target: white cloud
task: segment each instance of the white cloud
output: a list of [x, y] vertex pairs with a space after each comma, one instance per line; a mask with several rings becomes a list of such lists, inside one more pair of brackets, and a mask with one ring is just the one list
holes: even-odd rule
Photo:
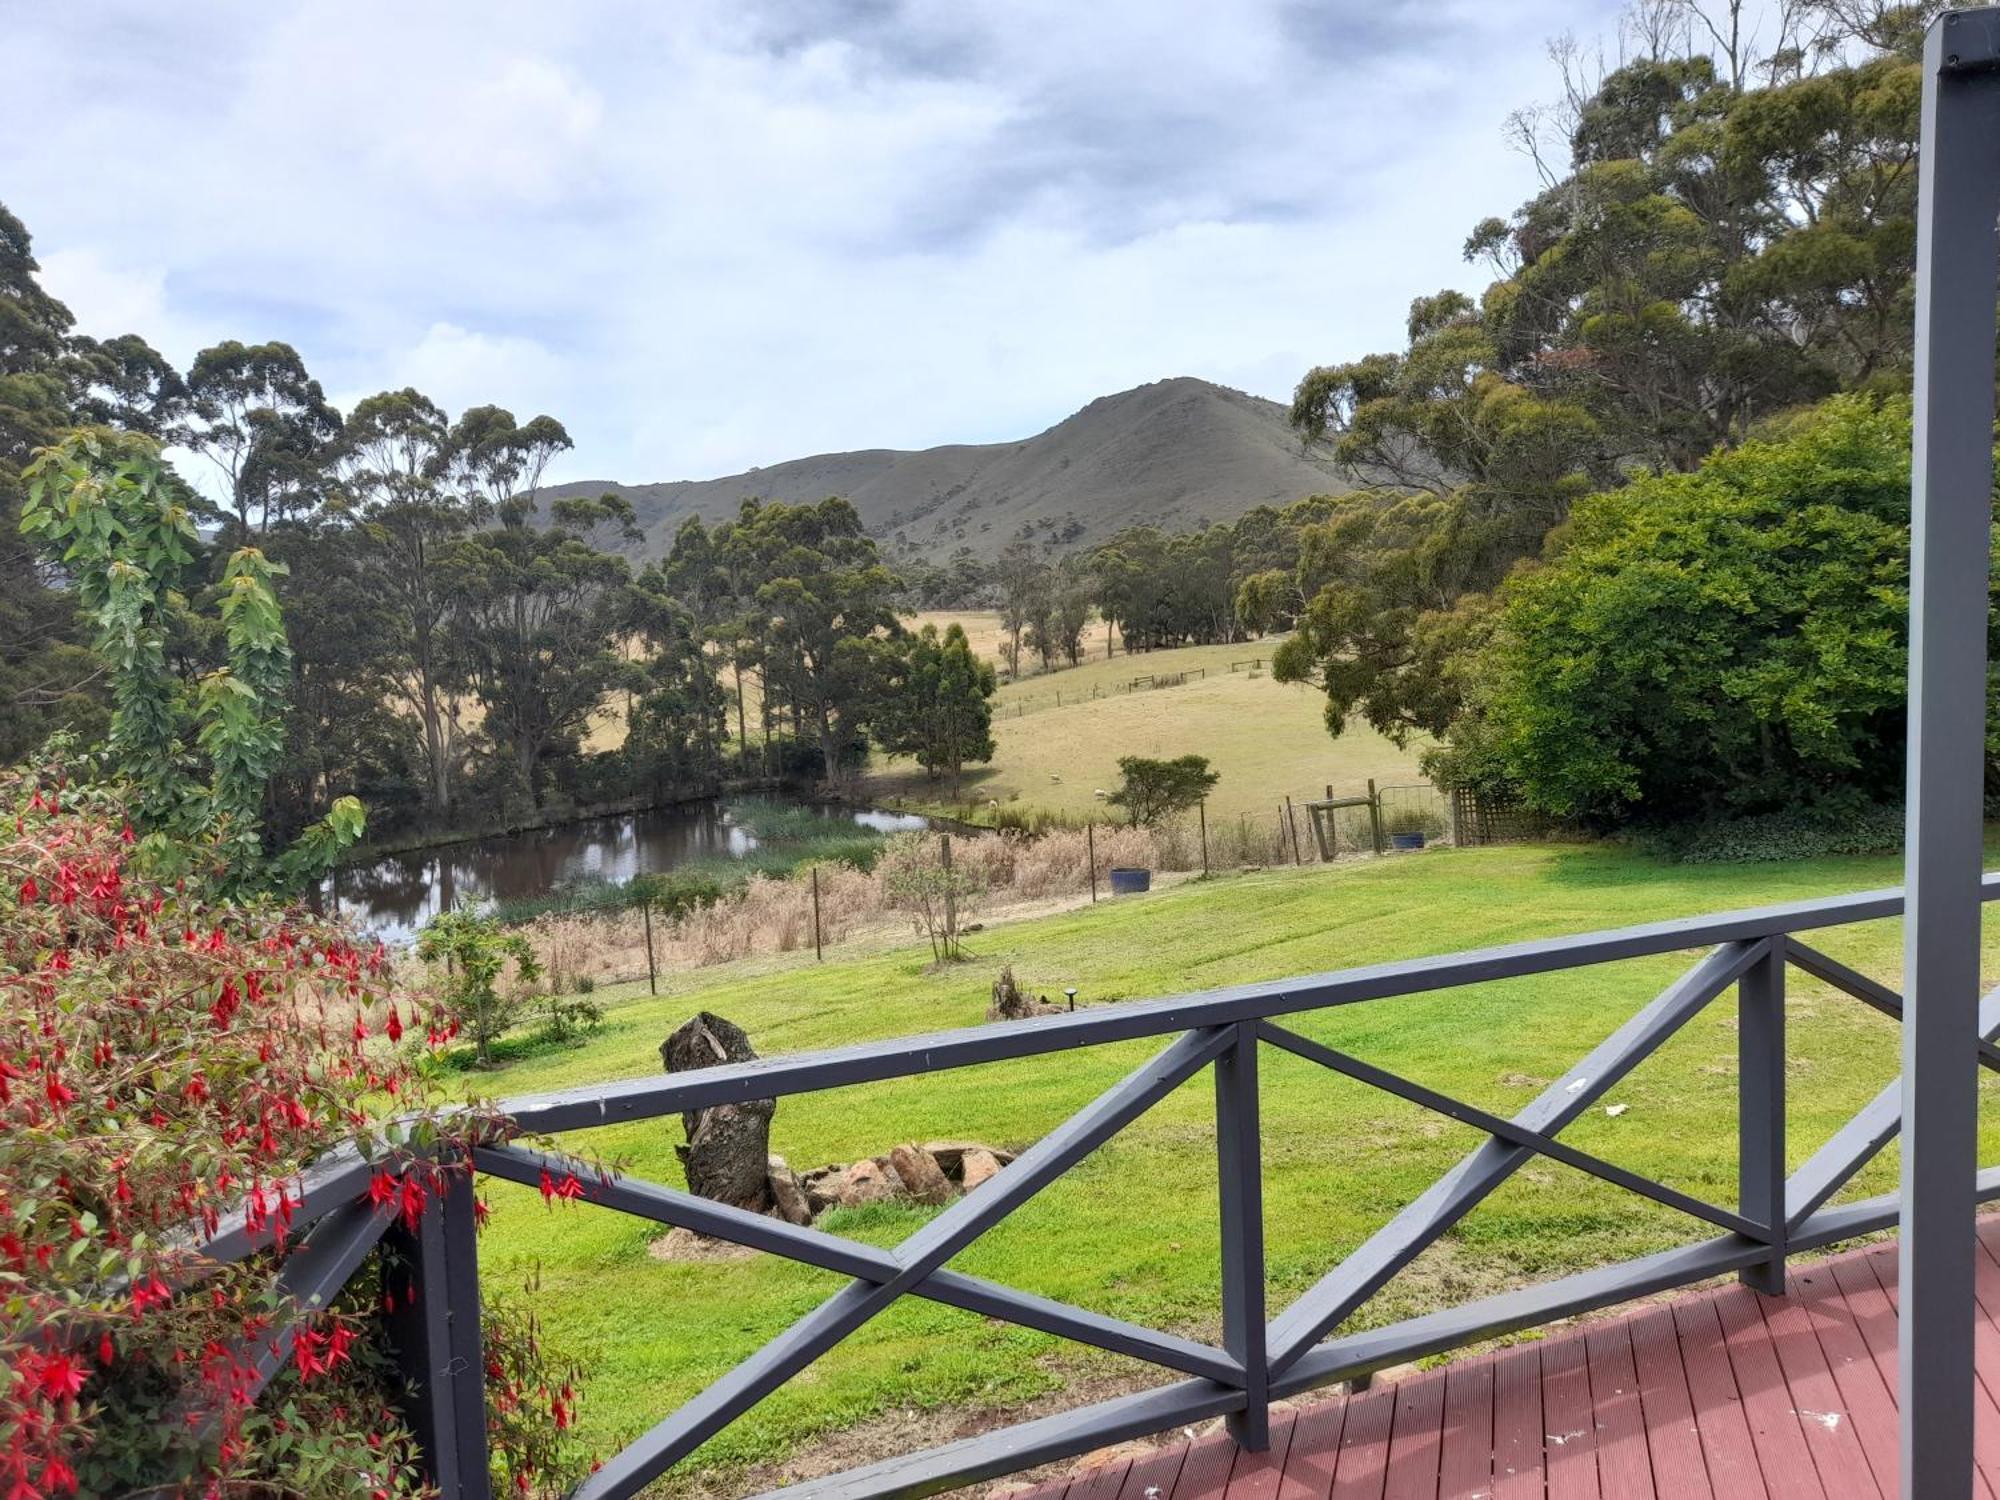
[[147, 0], [27, 9], [10, 22], [12, 112], [36, 126], [0, 139], [0, 183], [35, 236], [50, 281], [93, 333], [135, 328], [182, 362], [213, 338], [289, 339], [336, 398], [413, 383], [454, 409], [482, 400], [562, 418], [579, 443], [566, 474], [636, 480], [720, 473], [822, 449], [1024, 436], [1098, 394], [1170, 374], [1198, 374], [1282, 398], [1306, 365], [1395, 343], [1410, 296], [1481, 279], [1456, 253], [1470, 223], [1531, 193], [1532, 173], [1498, 138], [1505, 110], [1549, 92], [1541, 36], [1602, 25], [1610, 0], [1515, 0], [1506, 7], [1365, 0], [1099, 0], [967, 5], [961, 0], [699, 0], [663, 7], [325, 0], [161, 11]]

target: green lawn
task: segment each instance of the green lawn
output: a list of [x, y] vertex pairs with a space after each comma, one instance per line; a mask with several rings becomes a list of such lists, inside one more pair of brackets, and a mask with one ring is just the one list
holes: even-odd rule
[[[1895, 861], [1850, 859], [1764, 867], [1675, 867], [1602, 847], [1511, 847], [1235, 877], [990, 930], [975, 937], [976, 961], [939, 975], [918, 946], [816, 967], [808, 956], [742, 973], [718, 970], [664, 998], [614, 992], [607, 1026], [585, 1048], [517, 1063], [479, 1083], [500, 1096], [656, 1072], [661, 1037], [698, 1007], [741, 1022], [766, 1054], [977, 1023], [1000, 963], [1045, 994], [1073, 984], [1095, 1004], [1894, 883]], [[766, 1258], [662, 1264], [648, 1255], [651, 1226], [592, 1208], [547, 1210], [533, 1194], [496, 1184], [481, 1258], [490, 1285], [521, 1285], [539, 1267], [541, 1315], [552, 1337], [591, 1367], [583, 1421], [606, 1447], [668, 1412], [834, 1289], [837, 1279]], [[748, 1465], [774, 1481], [796, 1462], [820, 1468], [955, 1436], [980, 1413], [1097, 1393], [1140, 1378], [1127, 1363], [913, 1300], [867, 1328], [702, 1451], [703, 1483], [740, 1489]], [[1150, 1325], [1211, 1338], [1217, 1333], [1217, 1242], [1211, 1094], [1201, 1076], [953, 1262], [959, 1268]], [[1288, 1302], [1477, 1142], [1477, 1134], [1265, 1048], [1262, 1087], [1272, 1310]], [[1299, 1030], [1484, 1107], [1510, 1114], [1670, 981], [1693, 957], [1675, 955], [1301, 1016]], [[1711, 1233], [1708, 1228], [1555, 1164], [1521, 1171], [1362, 1312], [1371, 1324]], [[884, 1151], [898, 1141], [964, 1137], [1013, 1146], [1035, 1139], [1147, 1055], [1141, 1045], [1101, 1048], [780, 1102], [773, 1145], [800, 1168]], [[1734, 999], [1725, 995], [1607, 1098], [1622, 1114], [1592, 1110], [1564, 1139], [1699, 1195], [1728, 1203], [1735, 1187]], [[1896, 1034], [1885, 1019], [1793, 972], [1790, 1011], [1791, 1156], [1796, 1165], [1895, 1071]], [[678, 1185], [676, 1119], [573, 1136], [641, 1175]], [[1820, 946], [1891, 982], [1900, 968], [1898, 923], [1828, 931]], [[885, 1209], [834, 1217], [825, 1228], [889, 1244], [921, 1221], [918, 1211]], [[1892, 1183], [1893, 1151], [1856, 1185], [1875, 1193]], [[2000, 945], [1988, 941], [1988, 973], [2000, 970]]]

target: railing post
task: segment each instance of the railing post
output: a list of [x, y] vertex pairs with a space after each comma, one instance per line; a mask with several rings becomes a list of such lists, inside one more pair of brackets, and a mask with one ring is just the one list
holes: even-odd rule
[[1902, 1495], [1957, 1500], [1972, 1493], [1974, 1472], [1977, 1064], [1970, 1046], [1980, 982], [1982, 790], [1986, 737], [1988, 588], [1995, 401], [1994, 292], [2000, 269], [2000, 8], [1946, 12], [1931, 22], [1923, 56], [1917, 239], [1906, 838], [1905, 1007], [1902, 1031], [1902, 1121], [1899, 1356]]
[[385, 1293], [394, 1300], [386, 1323], [410, 1396], [407, 1415], [426, 1470], [444, 1500], [491, 1500], [486, 1427], [473, 1175], [469, 1166], [446, 1171], [413, 1230], [399, 1224], [386, 1235]]
[[1768, 1259], [1741, 1270], [1738, 1278], [1745, 1285], [1769, 1296], [1784, 1294], [1786, 1277], [1785, 938], [1781, 935], [1771, 938], [1765, 954], [1744, 973], [1738, 984], [1739, 1213], [1768, 1227], [1772, 1253]]
[[1222, 1266], [1223, 1350], [1244, 1367], [1247, 1407], [1228, 1418], [1229, 1430], [1242, 1447], [1258, 1452], [1269, 1444], [1269, 1376], [1266, 1337], [1265, 1274], [1257, 1040], [1255, 1023], [1236, 1023], [1232, 1045], [1215, 1059], [1215, 1076]]

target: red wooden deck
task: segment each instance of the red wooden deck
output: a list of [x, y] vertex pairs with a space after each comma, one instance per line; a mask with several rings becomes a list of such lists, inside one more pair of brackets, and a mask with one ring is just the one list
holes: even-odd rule
[[[1104, 1453], [1063, 1478], [1036, 1485], [1022, 1500], [1511, 1500], [1843, 1500], [1897, 1494], [1896, 1255], [1889, 1244], [1795, 1265], [1789, 1297], [1770, 1300], [1734, 1284], [1575, 1325], [1545, 1339], [1377, 1383], [1364, 1393], [1275, 1409], [1268, 1452], [1240, 1452], [1224, 1432], [1139, 1453]], [[2000, 1215], [1982, 1222], [1977, 1314], [1979, 1495], [2000, 1500]]]

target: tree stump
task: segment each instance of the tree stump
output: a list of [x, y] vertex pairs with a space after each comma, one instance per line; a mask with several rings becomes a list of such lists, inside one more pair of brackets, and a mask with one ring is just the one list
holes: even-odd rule
[[[765, 1099], [682, 1112], [687, 1142], [675, 1148], [685, 1170], [689, 1191], [701, 1197], [762, 1213], [771, 1208], [769, 1134], [777, 1101]], [[666, 1072], [674, 1073], [755, 1060], [757, 1056], [745, 1032], [733, 1023], [705, 1010], [682, 1025], [661, 1044], [660, 1052]]]
[[1010, 965], [1002, 969], [992, 988], [992, 1001], [987, 1013], [988, 1021], [1024, 1019], [1033, 1016], [1057, 1013], [1057, 1008], [1023, 993], [1016, 982]]

